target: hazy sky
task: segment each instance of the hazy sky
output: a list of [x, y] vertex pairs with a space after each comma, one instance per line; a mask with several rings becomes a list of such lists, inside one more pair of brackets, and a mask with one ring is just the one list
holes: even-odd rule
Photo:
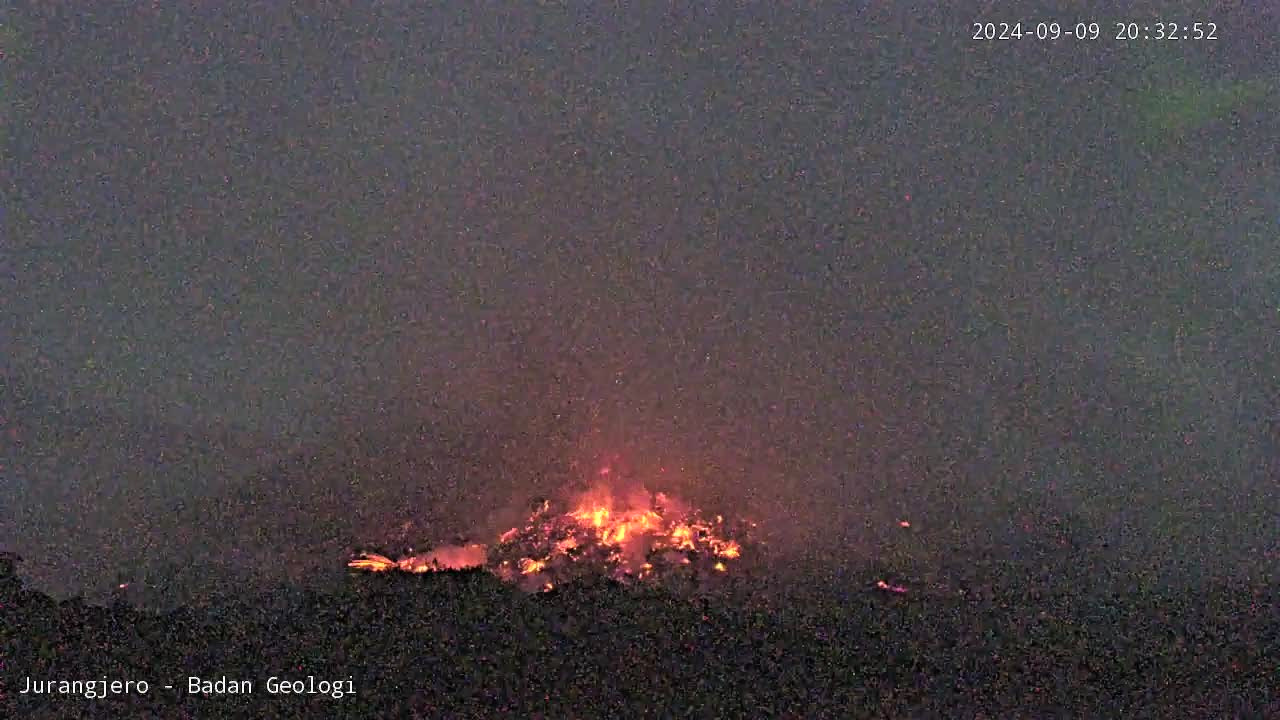
[[[1258, 7], [1218, 11], [1219, 42], [1117, 42], [1105, 10], [1098, 42], [973, 42], [970, 18], [903, 3], [833, 3], [807, 10], [608, 9], [593, 3], [507, 9], [294, 9], [267, 4], [109, 10], [81, 8], [3, 15], [5, 108], [3, 290], [6, 451], [0, 542], [63, 578], [126, 544], [136, 553], [181, 553], [171, 525], [187, 505], [255, 503], [262, 473], [285, 480], [292, 518], [271, 542], [284, 546], [344, 507], [332, 487], [401, 496], [387, 516], [461, 514], [453, 529], [557, 482], [547, 469], [612, 452], [698, 501], [763, 516], [782, 548], [860, 557], [894, 553], [1018, 553], [1026, 542], [1155, 566], [1166, 575], [1255, 565], [1276, 549], [1280, 306], [1276, 16]], [[448, 456], [449, 498], [428, 509], [402, 496], [440, 483], [418, 460]], [[895, 520], [909, 515], [920, 530], [904, 551]]]

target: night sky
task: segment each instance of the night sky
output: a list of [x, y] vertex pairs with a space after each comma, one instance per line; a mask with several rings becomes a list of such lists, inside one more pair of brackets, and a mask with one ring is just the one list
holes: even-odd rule
[[1280, 561], [1280, 186], [1277, 16], [1263, 3], [1225, 3], [1198, 19], [1217, 22], [1218, 42], [1114, 41], [1114, 12], [1098, 10], [1099, 41], [972, 41], [972, 14], [941, 10], [952, 4], [867, 2], [708, 10], [705, 3], [643, 3], [624, 11], [601, 3], [469, 5], [299, 3], [51, 4], [0, 14], [3, 147], [0, 541], [43, 588], [86, 593], [142, 577], [336, 572], [358, 544], [429, 544], [498, 529], [533, 496], [558, 491], [608, 457], [648, 483], [716, 511], [757, 518], [776, 563], [834, 577], [866, 563], [893, 563], [908, 577], [988, 559], [1059, 562], [1123, 582], [1172, 583], [1273, 572]]

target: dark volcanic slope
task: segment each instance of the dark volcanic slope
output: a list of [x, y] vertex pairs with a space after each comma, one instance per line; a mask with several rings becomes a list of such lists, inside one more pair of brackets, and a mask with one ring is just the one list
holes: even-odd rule
[[24, 557], [23, 573], [39, 588], [59, 596], [78, 594], [99, 600], [120, 582], [130, 582], [138, 600], [176, 601], [230, 582], [339, 578], [353, 549], [439, 542], [456, 534], [485, 529], [496, 509], [539, 492], [538, 479], [561, 446], [555, 437], [507, 437], [456, 421], [434, 423], [395, 419], [351, 421], [324, 443], [269, 440], [243, 430], [214, 426], [187, 427], [109, 408], [71, 405], [16, 382], [0, 383], [0, 412], [7, 423], [0, 462], [6, 474], [0, 493], [0, 549]]
[[[870, 594], [854, 594], [838, 605], [813, 598], [802, 607], [771, 612], [722, 597], [684, 598], [608, 584], [579, 585], [543, 595], [525, 596], [479, 571], [420, 576], [360, 576], [329, 592], [284, 591], [164, 614], [54, 602], [22, 587], [12, 574], [3, 578], [4, 634], [3, 700], [11, 717], [298, 717], [918, 717], [998, 716], [1003, 717], [1276, 717], [1277, 596], [1274, 591], [1218, 587], [1197, 595], [1030, 599], [1012, 588], [978, 599], [922, 600]], [[150, 693], [95, 698], [19, 695], [28, 678], [104, 678], [149, 680]], [[272, 696], [265, 687], [269, 676], [351, 680], [354, 696]], [[188, 676], [252, 680], [253, 694], [206, 697], [185, 692]]]
[[45, 392], [10, 377], [0, 378], [0, 411], [5, 425], [0, 457], [5, 479], [0, 488], [0, 550], [15, 552], [27, 558], [22, 571], [52, 593], [95, 593], [110, 585], [120, 571], [136, 567], [142, 558], [167, 556], [179, 539], [167, 533], [176, 505], [200, 503], [225, 491], [228, 484], [272, 460], [259, 439], [240, 429], [206, 423], [196, 429], [107, 406], [86, 406]]

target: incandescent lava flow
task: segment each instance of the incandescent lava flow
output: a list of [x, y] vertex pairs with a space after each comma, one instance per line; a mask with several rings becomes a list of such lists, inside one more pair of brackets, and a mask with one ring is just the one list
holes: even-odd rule
[[528, 591], [544, 591], [578, 578], [605, 577], [621, 582], [706, 583], [729, 573], [744, 551], [741, 539], [754, 524], [742, 522], [731, 527], [719, 515], [707, 519], [666, 493], [651, 493], [640, 487], [620, 493], [604, 485], [578, 496], [567, 508], [556, 508], [550, 500], [537, 500], [526, 522], [502, 534], [493, 545], [445, 546], [424, 554], [395, 559], [367, 552], [347, 563], [353, 569], [377, 572], [395, 570], [418, 573], [478, 566]]

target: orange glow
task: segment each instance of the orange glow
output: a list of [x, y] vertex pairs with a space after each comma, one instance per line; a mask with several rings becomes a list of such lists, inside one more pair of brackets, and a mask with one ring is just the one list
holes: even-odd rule
[[878, 589], [898, 594], [904, 594], [908, 592], [907, 588], [899, 585], [892, 585], [882, 580], [880, 580], [875, 584]]
[[373, 572], [381, 572], [397, 568], [398, 563], [385, 556], [373, 553], [364, 553], [359, 557], [350, 561], [347, 567]]
[[365, 553], [347, 563], [349, 568], [372, 572], [383, 572], [391, 570], [413, 573], [422, 573], [439, 570], [475, 567], [484, 565], [488, 548], [482, 545], [468, 545], [466, 546], [446, 546], [422, 555], [410, 555], [397, 560], [375, 553]]
[[602, 486], [580, 495], [565, 513], [550, 513], [550, 502], [544, 501], [532, 512], [526, 524], [503, 532], [494, 546], [445, 547], [396, 560], [370, 552], [348, 562], [350, 568], [374, 572], [394, 570], [418, 573], [447, 569], [479, 566], [530, 591], [546, 590], [582, 573], [602, 573], [621, 581], [658, 579], [680, 567], [701, 577], [729, 572], [731, 562], [742, 557], [742, 545], [727, 537], [723, 516], [708, 521], [665, 493], [651, 494], [638, 486], [622, 493]]

